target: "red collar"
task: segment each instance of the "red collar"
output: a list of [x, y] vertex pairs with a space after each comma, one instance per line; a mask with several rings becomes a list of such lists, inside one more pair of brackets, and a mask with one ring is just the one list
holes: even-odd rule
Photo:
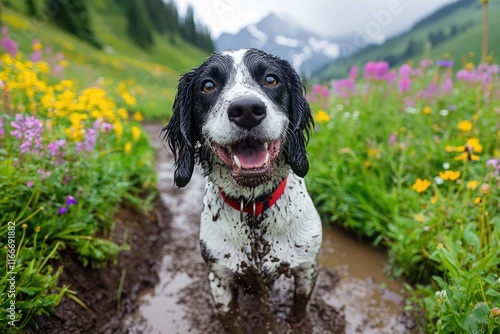
[[[287, 183], [287, 178], [285, 178], [279, 185], [275, 191], [265, 200], [262, 202], [255, 202], [255, 218], [263, 213], [262, 212], [274, 205], [283, 194]], [[223, 193], [221, 189], [219, 188], [220, 195], [228, 205], [229, 205], [240, 212], [242, 203], [236, 200], [229, 199], [227, 195]], [[243, 212], [253, 214], [254, 208], [254, 204], [253, 202], [243, 207]]]

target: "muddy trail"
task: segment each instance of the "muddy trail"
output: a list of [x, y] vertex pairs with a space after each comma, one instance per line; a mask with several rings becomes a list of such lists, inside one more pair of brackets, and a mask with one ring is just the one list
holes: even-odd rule
[[[26, 333], [157, 333], [161, 334], [186, 333], [223, 333], [209, 291], [206, 266], [201, 256], [198, 239], [204, 182], [200, 171], [196, 170], [190, 183], [180, 190], [173, 183], [173, 158], [158, 137], [161, 128], [160, 124], [150, 124], [145, 126], [157, 151], [158, 190], [160, 195], [151, 212], [145, 213], [126, 206], [120, 208], [115, 217], [117, 222], [111, 238], [118, 243], [126, 242], [131, 248], [119, 255], [117, 262], [99, 270], [81, 267], [76, 254], [67, 253], [59, 262], [53, 262], [54, 268], [63, 265], [65, 269], [59, 281], [59, 285], [68, 285], [87, 306], [88, 311], [69, 298], [64, 298], [51, 317], [37, 317], [35, 323]], [[385, 257], [383, 253], [373, 249], [370, 245], [356, 240], [341, 230], [333, 230], [324, 227], [322, 251], [319, 258], [320, 272], [316, 286], [308, 306], [308, 317], [298, 324], [290, 325], [284, 319], [290, 308], [290, 282], [280, 280], [271, 295], [272, 315], [264, 314], [262, 304], [257, 296], [240, 293], [240, 319], [248, 333], [381, 333], [403, 333], [414, 332], [414, 323], [403, 312], [405, 301], [401, 282], [389, 280], [384, 273]]]

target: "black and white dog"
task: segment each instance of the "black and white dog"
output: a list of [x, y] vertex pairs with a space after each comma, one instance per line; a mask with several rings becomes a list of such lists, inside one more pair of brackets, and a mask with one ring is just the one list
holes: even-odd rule
[[234, 316], [237, 310], [237, 285], [241, 283], [267, 290], [280, 275], [293, 276], [295, 284], [294, 297], [291, 319], [303, 318], [317, 275], [317, 257], [322, 241], [322, 228], [319, 216], [307, 192], [303, 179], [309, 168], [306, 152], [306, 144], [313, 122], [310, 108], [304, 96], [303, 86], [298, 75], [287, 61], [255, 49], [215, 53], [196, 69], [182, 76], [179, 83], [171, 120], [162, 131], [175, 157], [175, 184], [181, 188], [190, 181], [196, 159], [201, 163], [206, 179], [206, 186], [201, 220], [200, 241], [202, 255], [210, 270], [209, 281], [214, 302], [223, 319]]

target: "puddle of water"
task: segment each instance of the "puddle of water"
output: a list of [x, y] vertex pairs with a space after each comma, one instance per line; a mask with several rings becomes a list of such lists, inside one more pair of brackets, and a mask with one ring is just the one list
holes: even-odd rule
[[389, 279], [384, 273], [385, 261], [385, 255], [365, 242], [358, 241], [344, 231], [339, 229], [324, 228], [323, 232], [324, 236], [322, 250], [319, 260], [320, 265], [325, 268], [336, 269], [340, 277], [340, 281], [332, 292], [326, 299], [328, 303], [337, 307], [344, 307], [345, 316], [347, 324], [346, 333], [359, 333], [360, 329], [364, 333], [400, 333], [405, 332], [405, 327], [401, 322], [405, 299], [402, 294], [403, 288], [401, 281]]
[[[204, 186], [204, 180], [199, 170], [195, 170], [192, 180], [187, 187], [179, 189], [173, 185], [173, 161], [171, 156], [155, 141], [159, 151], [157, 164], [160, 195], [172, 213], [172, 242], [162, 250], [166, 254], [159, 275], [159, 282], [153, 290], [147, 292], [140, 298], [138, 312], [125, 320], [126, 327], [130, 333], [215, 333], [222, 331], [213, 306], [209, 291], [206, 267], [201, 257], [198, 242], [199, 222]], [[405, 333], [405, 327], [401, 318], [405, 301], [401, 294], [402, 286], [400, 282], [388, 279], [384, 273], [384, 255], [366, 243], [357, 241], [342, 231], [325, 228], [322, 251], [319, 260], [321, 271], [317, 286], [309, 307], [312, 326], [312, 330], [292, 332], [324, 333], [326, 327], [317, 326], [314, 322], [323, 322], [340, 321], [337, 310], [345, 314], [346, 325], [344, 333]], [[148, 127], [149, 134], [156, 134], [160, 127]], [[335, 270], [340, 277], [340, 283], [336, 281], [338, 277]]]

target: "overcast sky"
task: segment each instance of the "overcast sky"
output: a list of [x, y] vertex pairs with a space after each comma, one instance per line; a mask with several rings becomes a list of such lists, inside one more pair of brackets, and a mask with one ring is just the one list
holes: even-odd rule
[[245, 26], [257, 22], [271, 12], [284, 16], [296, 21], [304, 27], [327, 37], [341, 36], [352, 33], [357, 29], [377, 29], [376, 24], [380, 28], [385, 36], [390, 36], [404, 31], [410, 28], [413, 23], [442, 6], [458, 0], [304, 0], [174, 0], [177, 4], [180, 12], [184, 13], [189, 3], [194, 7], [196, 19], [210, 28], [214, 38], [225, 32], [235, 33]]

